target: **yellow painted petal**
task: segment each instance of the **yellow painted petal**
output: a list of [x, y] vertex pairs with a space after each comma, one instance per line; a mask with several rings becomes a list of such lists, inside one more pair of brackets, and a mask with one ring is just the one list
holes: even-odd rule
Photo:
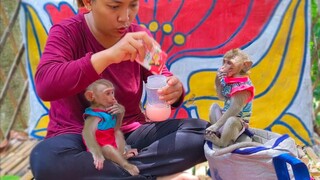
[[[253, 112], [253, 116], [250, 122], [253, 127], [260, 128], [264, 128], [270, 125], [275, 120], [280, 117], [283, 112], [290, 106], [290, 104], [297, 94], [302, 73], [303, 62], [305, 50], [305, 39], [306, 41], [305, 33], [304, 4], [302, 1], [298, 7], [297, 15], [295, 17], [293, 13], [297, 2], [296, 1], [291, 4], [286, 15], [285, 20], [282, 24], [281, 29], [275, 40], [274, 44], [272, 45], [271, 50], [267, 55], [253, 70], [251, 77], [254, 84], [257, 90], [255, 95], [260, 97], [254, 99]], [[269, 66], [268, 62], [273, 65], [275, 60], [279, 62], [282, 60], [282, 68], [279, 63], [279, 67]], [[282, 30], [290, 28], [291, 21], [294, 21], [291, 33]], [[267, 74], [262, 79], [260, 74]], [[268, 85], [271, 89], [265, 91]], [[270, 82], [276, 74], [274, 81]], [[290, 51], [285, 52], [286, 48], [290, 50]], [[271, 83], [266, 86], [265, 82]], [[276, 73], [279, 68], [279, 74]]]
[[38, 63], [39, 65], [40, 57], [41, 55], [45, 45], [47, 38], [47, 33], [43, 24], [40, 20], [40, 19], [38, 15], [32, 7], [27, 5], [27, 15], [26, 22], [27, 36], [28, 58], [30, 62], [32, 74], [34, 78], [36, 70]]
[[[310, 136], [310, 135], [307, 130], [303, 125], [301, 121], [292, 115], [286, 114], [281, 118], [281, 122], [275, 125], [270, 129], [274, 132], [276, 132], [282, 134], [287, 134], [294, 139], [298, 145], [302, 145], [306, 143], [303, 142], [309, 143], [307, 144], [312, 144], [312, 142]], [[287, 128], [288, 125], [291, 128]]]
[[35, 131], [34, 135], [36, 135], [38, 137], [45, 137], [47, 133], [47, 129], [49, 122], [49, 117], [50, 116], [46, 115], [42, 117], [39, 121], [37, 125], [34, 130]]
[[[33, 83], [32, 85], [34, 88], [34, 77], [36, 70], [40, 60], [40, 57], [43, 51], [47, 38], [47, 33], [43, 24], [40, 19], [38, 15], [35, 11], [32, 6], [26, 5], [25, 4], [26, 24], [26, 47], [28, 54], [27, 53], [27, 58], [29, 62], [30, 72], [31, 76], [29, 76], [30, 82]], [[47, 113], [45, 114], [47, 115], [42, 116], [37, 122], [35, 129], [33, 131], [35, 136], [38, 137], [44, 137], [46, 134], [46, 129], [48, 125], [49, 119]], [[41, 105], [48, 109], [50, 108], [50, 104], [49, 102], [45, 102], [40, 100]]]
[[214, 80], [216, 76], [216, 72], [202, 71], [201, 72], [194, 74], [191, 76], [189, 81], [190, 85], [190, 92], [186, 94], [186, 95], [185, 99], [188, 100], [194, 98], [194, 95], [197, 100], [194, 101], [193, 105], [196, 106], [199, 116], [199, 118], [209, 121], [209, 109], [211, 104], [214, 103], [218, 103], [222, 108], [223, 104], [223, 101], [218, 100], [208, 99], [208, 97], [217, 97], [216, 91], [214, 83]]

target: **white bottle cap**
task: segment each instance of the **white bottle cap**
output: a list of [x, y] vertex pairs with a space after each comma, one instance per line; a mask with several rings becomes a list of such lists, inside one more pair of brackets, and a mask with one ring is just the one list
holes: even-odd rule
[[166, 78], [166, 76], [162, 75], [150, 75], [152, 76], [148, 76], [147, 81], [147, 82], [146, 86], [151, 89], [158, 89], [163, 87], [167, 85]]

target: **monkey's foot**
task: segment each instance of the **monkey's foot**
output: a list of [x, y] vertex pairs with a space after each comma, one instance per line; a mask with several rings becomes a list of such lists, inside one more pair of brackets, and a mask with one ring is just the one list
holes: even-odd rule
[[137, 175], [138, 175], [140, 171], [139, 170], [135, 165], [129, 163], [125, 163], [123, 166], [123, 168], [127, 170], [132, 176]]
[[215, 124], [214, 124], [210, 126], [205, 130], [205, 134], [210, 134], [208, 135], [213, 134], [214, 134], [219, 137], [220, 137], [220, 133], [219, 128], [220, 130], [219, 126], [218, 126]]
[[206, 140], [210, 141], [214, 144], [219, 144], [219, 140], [220, 140], [218, 136], [216, 135], [219, 133], [210, 130], [208, 127], [205, 131], [205, 135], [204, 135]]

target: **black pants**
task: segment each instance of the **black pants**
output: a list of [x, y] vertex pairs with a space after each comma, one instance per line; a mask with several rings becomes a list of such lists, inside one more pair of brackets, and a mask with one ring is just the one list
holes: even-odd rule
[[169, 120], [157, 123], [148, 123], [143, 125], [126, 137], [126, 142], [133, 148], [137, 148], [140, 154], [128, 160], [139, 168], [140, 172], [140, 176], [132, 176], [125, 170], [116, 164], [108, 160], [104, 160], [104, 166], [102, 170], [95, 169], [91, 153], [87, 152], [82, 140], [81, 134], [64, 134], [41, 141], [32, 151], [30, 157], [31, 170], [36, 180], [49, 179], [61, 180], [66, 179], [123, 179], [154, 179], [158, 176], [167, 175], [183, 171], [197, 164], [206, 160], [204, 154], [203, 146], [204, 144], [204, 131], [209, 125], [206, 121], [195, 119], [188, 119], [184, 120]]

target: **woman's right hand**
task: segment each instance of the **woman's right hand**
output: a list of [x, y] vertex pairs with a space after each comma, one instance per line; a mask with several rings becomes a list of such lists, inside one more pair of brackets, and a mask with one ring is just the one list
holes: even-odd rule
[[133, 61], [137, 59], [137, 57], [140, 59], [144, 59], [146, 52], [148, 49], [152, 49], [153, 43], [156, 41], [145, 32], [143, 31], [140, 32], [136, 32], [128, 33], [118, 42], [112, 47], [111, 48], [114, 55], [114, 63], [119, 63], [125, 60], [129, 60]]
[[157, 42], [145, 32], [143, 31], [139, 31], [141, 32], [134, 32], [128, 33], [117, 42], [116, 44], [109, 48], [103, 51], [96, 53], [92, 55], [91, 60], [93, 66], [97, 73], [99, 74], [103, 72], [105, 68], [112, 64], [117, 63], [119, 63], [123, 61], [129, 60], [133, 61], [139, 58], [140, 59], [144, 59], [147, 49], [152, 49], [153, 43], [157, 44]]

